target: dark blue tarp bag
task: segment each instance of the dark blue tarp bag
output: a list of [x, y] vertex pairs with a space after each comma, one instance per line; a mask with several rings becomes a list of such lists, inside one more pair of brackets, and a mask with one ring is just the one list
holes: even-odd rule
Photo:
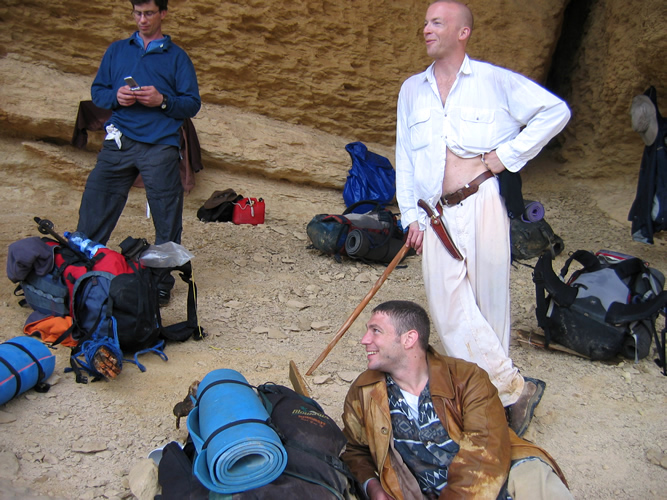
[[[347, 207], [363, 200], [370, 200], [378, 202], [382, 207], [391, 203], [395, 195], [395, 170], [388, 159], [370, 151], [362, 142], [354, 142], [346, 145], [345, 149], [350, 154], [352, 161], [352, 166], [348, 173], [343, 192], [344, 201]], [[354, 209], [354, 213], [365, 213], [372, 209], [374, 205], [360, 205]]]

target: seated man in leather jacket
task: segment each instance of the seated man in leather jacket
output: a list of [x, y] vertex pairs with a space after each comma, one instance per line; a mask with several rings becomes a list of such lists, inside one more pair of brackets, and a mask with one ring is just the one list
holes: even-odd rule
[[572, 498], [562, 473], [555, 461], [542, 449], [520, 438], [509, 428], [501, 401], [486, 372], [473, 363], [440, 355], [429, 344], [430, 324], [428, 316], [422, 307], [410, 301], [389, 301], [374, 308], [361, 344], [365, 346], [369, 368], [354, 381], [345, 400], [343, 419], [348, 444], [342, 458], [365, 489], [370, 499], [474, 498], [479, 499], [565, 499]]

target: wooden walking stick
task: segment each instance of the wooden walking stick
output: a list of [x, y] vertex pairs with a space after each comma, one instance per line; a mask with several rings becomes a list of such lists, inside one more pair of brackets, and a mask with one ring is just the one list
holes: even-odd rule
[[410, 247], [404, 245], [394, 258], [389, 264], [384, 272], [376, 282], [368, 293], [339, 330], [329, 344], [319, 356], [307, 372], [306, 375], [311, 375], [326, 357], [340, 339], [346, 332], [380, 288], [389, 275], [410, 249]]

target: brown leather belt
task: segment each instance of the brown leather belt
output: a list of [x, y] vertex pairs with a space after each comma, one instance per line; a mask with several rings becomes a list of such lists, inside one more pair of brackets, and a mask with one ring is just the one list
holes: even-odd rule
[[452, 193], [447, 194], [441, 197], [442, 204], [446, 206], [453, 206], [458, 204], [470, 196], [478, 191], [480, 185], [485, 181], [495, 176], [490, 170], [486, 170], [462, 188]]

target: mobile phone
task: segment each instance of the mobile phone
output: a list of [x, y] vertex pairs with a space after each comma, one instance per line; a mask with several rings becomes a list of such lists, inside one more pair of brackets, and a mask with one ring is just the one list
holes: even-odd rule
[[132, 76], [128, 76], [124, 78], [124, 79], [126, 83], [130, 88], [132, 91], [141, 89], [141, 88], [133, 78]]

